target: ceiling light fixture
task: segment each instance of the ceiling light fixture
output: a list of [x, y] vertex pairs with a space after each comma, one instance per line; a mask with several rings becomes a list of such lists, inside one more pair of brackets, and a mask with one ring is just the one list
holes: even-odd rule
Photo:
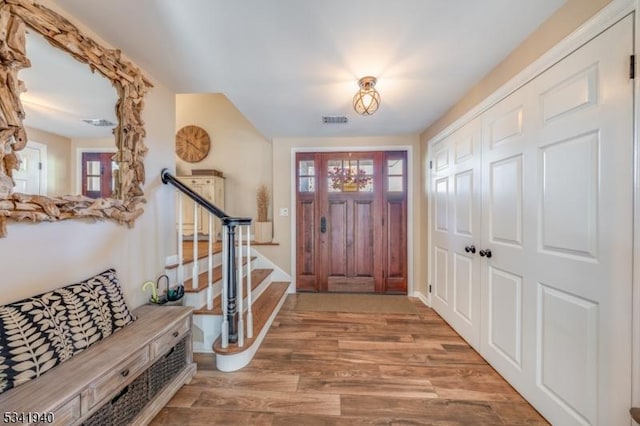
[[353, 104], [354, 109], [358, 114], [365, 115], [371, 115], [378, 110], [380, 103], [380, 95], [375, 89], [375, 85], [378, 80], [374, 77], [368, 76], [360, 79], [359, 82], [360, 90], [354, 95]]

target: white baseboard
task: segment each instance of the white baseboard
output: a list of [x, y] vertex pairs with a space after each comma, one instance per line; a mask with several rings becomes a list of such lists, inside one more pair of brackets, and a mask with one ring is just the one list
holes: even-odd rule
[[431, 307], [428, 300], [427, 296], [422, 293], [418, 291], [414, 291], [413, 296], [414, 297], [418, 298], [424, 305], [430, 308]]

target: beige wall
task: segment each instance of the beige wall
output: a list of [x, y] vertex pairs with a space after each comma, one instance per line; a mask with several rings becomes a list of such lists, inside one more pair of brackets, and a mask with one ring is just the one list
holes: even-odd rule
[[26, 127], [29, 142], [30, 141], [41, 143], [47, 145], [47, 195], [52, 196], [70, 194], [72, 190], [72, 181], [70, 173], [71, 161], [71, 140], [65, 137], [38, 129]]
[[154, 280], [163, 273], [165, 257], [176, 252], [176, 237], [173, 231], [175, 218], [174, 193], [171, 188], [161, 183], [159, 174], [162, 167], [174, 167], [174, 149], [170, 142], [175, 134], [175, 94], [156, 82], [145, 99], [143, 114], [147, 132], [145, 142], [149, 149], [145, 162], [146, 170], [145, 197], [147, 201], [144, 214], [136, 221], [133, 230], [110, 221], [71, 220], [53, 223], [8, 223], [8, 236], [0, 240], [0, 305], [80, 280], [114, 266], [118, 272], [127, 302], [132, 308], [146, 302], [147, 296], [142, 293], [141, 286], [145, 280]]
[[[191, 169], [214, 169], [222, 171], [225, 177], [225, 210], [229, 215], [255, 218], [257, 215], [256, 190], [261, 184], [266, 184], [271, 191], [272, 173], [272, 146], [223, 94], [178, 94], [176, 98], [176, 130], [188, 125], [196, 125], [206, 130], [211, 140], [211, 148], [207, 157], [199, 163], [188, 163], [176, 157], [177, 171], [181, 174], [191, 174]], [[173, 148], [175, 138], [171, 138]]]
[[[325, 138], [274, 138], [273, 143], [273, 208], [276, 213], [274, 217], [274, 238], [280, 245], [276, 247], [259, 247], [263, 253], [288, 273], [292, 273], [291, 255], [294, 249], [291, 243], [292, 218], [295, 211], [292, 190], [292, 179], [293, 175], [292, 154], [295, 150], [314, 150], [323, 151], [330, 150], [341, 151], [350, 149], [354, 151], [370, 148], [376, 149], [403, 146], [413, 147], [413, 160], [410, 165], [412, 176], [412, 191], [410, 195], [413, 202], [412, 212], [413, 219], [409, 226], [413, 226], [414, 233], [418, 231], [422, 214], [420, 210], [420, 200], [423, 189], [421, 183], [420, 144], [418, 135], [403, 135], [401, 136]], [[421, 244], [415, 238], [413, 257], [407, 260], [412, 265], [414, 269], [413, 276], [414, 290], [424, 291], [425, 286], [426, 258]], [[289, 217], [282, 217], [278, 214], [280, 208], [289, 208]]]

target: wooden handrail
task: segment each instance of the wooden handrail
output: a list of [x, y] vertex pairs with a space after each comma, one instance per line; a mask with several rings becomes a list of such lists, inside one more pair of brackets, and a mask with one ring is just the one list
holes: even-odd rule
[[[251, 226], [252, 218], [232, 217], [194, 191], [174, 176], [166, 168], [161, 171], [161, 179], [164, 184], [170, 184], [211, 214], [221, 220], [223, 227], [223, 284], [222, 297], [223, 315], [222, 334], [223, 348], [229, 343], [237, 343], [242, 346], [244, 338], [242, 299], [242, 289], [238, 286], [242, 286], [242, 263], [236, 259], [235, 234], [237, 229], [240, 243], [242, 239], [242, 226]], [[197, 285], [199, 272], [197, 258], [197, 231], [194, 231], [194, 266], [192, 280], [195, 289]], [[212, 295], [212, 283], [209, 279], [207, 298], [207, 305], [211, 305]], [[238, 249], [238, 259], [242, 257], [242, 245]], [[194, 209], [194, 223], [197, 223], [197, 209]], [[211, 249], [209, 249], [209, 268], [211, 268]], [[251, 233], [247, 227], [247, 242]], [[211, 239], [211, 225], [209, 221], [209, 234]], [[247, 273], [250, 274], [250, 266], [247, 266]], [[252, 320], [248, 324], [252, 328]], [[247, 335], [252, 336], [252, 331]]]

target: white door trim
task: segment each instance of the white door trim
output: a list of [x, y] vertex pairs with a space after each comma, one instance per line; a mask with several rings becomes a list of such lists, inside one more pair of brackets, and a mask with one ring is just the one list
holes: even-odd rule
[[291, 233], [291, 269], [292, 287], [295, 293], [295, 280], [297, 268], [296, 261], [296, 196], [297, 192], [296, 183], [296, 154], [300, 152], [321, 152], [325, 153], [334, 152], [357, 152], [380, 151], [407, 151], [407, 157], [407, 272], [407, 296], [414, 297], [414, 228], [413, 224], [414, 216], [413, 212], [414, 200], [413, 194], [414, 186], [413, 180], [415, 171], [413, 165], [414, 154], [412, 145], [382, 145], [380, 146], [336, 147], [295, 147], [291, 148], [290, 171], [291, 184], [290, 191], [291, 197], [290, 201]]

